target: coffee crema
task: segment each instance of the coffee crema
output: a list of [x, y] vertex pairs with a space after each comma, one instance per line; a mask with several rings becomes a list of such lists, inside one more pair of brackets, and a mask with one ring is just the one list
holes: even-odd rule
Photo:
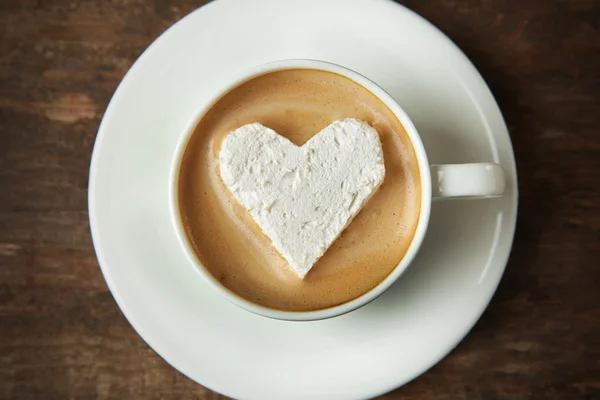
[[[232, 90], [217, 101], [201, 120], [189, 140], [180, 166], [178, 194], [181, 218], [189, 242], [200, 262], [226, 288], [252, 302], [275, 309], [290, 311], [307, 311], [324, 309], [348, 302], [370, 291], [386, 278], [400, 262], [411, 243], [419, 220], [421, 201], [420, 179], [416, 155], [404, 127], [384, 103], [368, 90], [350, 79], [330, 72], [307, 69], [294, 69], [269, 73], [252, 79]], [[345, 118], [355, 118], [367, 122], [379, 132], [383, 147], [386, 175], [383, 184], [349, 225], [304, 278], [300, 279], [274, 248], [269, 238], [261, 231], [248, 212], [234, 198], [220, 178], [218, 161], [222, 141], [228, 133], [245, 124], [258, 122], [274, 130], [299, 146], [333, 122]]]

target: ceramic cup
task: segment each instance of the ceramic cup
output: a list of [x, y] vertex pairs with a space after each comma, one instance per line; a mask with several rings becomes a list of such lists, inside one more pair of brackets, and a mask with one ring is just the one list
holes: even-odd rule
[[[456, 164], [446, 165], [430, 165], [423, 143], [414, 125], [408, 116], [392, 97], [376, 84], [364, 76], [342, 66], [322, 61], [312, 60], [282, 60], [261, 65], [250, 70], [233, 79], [226, 87], [219, 91], [189, 123], [177, 146], [172, 165], [169, 187], [171, 217], [181, 247], [195, 269], [211, 287], [232, 303], [250, 312], [267, 317], [284, 320], [305, 321], [324, 319], [338, 316], [354, 310], [367, 304], [379, 296], [401, 276], [414, 259], [424, 239], [430, 218], [431, 203], [434, 198], [482, 198], [502, 196], [505, 185], [504, 174], [500, 165], [493, 163]], [[328, 71], [347, 77], [369, 90], [391, 110], [403, 125], [411, 141], [417, 158], [421, 181], [421, 207], [419, 220], [412, 242], [400, 263], [386, 278], [370, 291], [357, 298], [342, 304], [322, 310], [294, 312], [271, 309], [251, 302], [239, 296], [220, 284], [202, 264], [189, 244], [180, 216], [178, 197], [178, 185], [180, 165], [187, 144], [196, 126], [208, 110], [224, 95], [236, 87], [258, 76], [285, 69], [307, 69]]]

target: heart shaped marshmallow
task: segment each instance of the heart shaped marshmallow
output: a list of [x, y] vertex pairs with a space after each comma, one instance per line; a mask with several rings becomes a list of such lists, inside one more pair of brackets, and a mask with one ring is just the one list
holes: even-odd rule
[[356, 119], [345, 119], [333, 123], [313, 137], [300, 148], [271, 129], [257, 123], [245, 125], [228, 134], [222, 144], [219, 157], [221, 178], [233, 195], [250, 213], [257, 224], [271, 240], [274, 246], [287, 261], [299, 277], [303, 278], [357, 214], [383, 182], [385, 171], [381, 141], [376, 130], [364, 122]]

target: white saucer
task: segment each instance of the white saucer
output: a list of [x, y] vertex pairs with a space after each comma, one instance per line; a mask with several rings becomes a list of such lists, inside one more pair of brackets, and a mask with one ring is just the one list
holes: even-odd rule
[[[170, 364], [200, 384], [234, 398], [271, 399], [370, 398], [396, 388], [424, 372], [447, 354], [471, 329], [487, 305], [503, 273], [512, 242], [517, 210], [517, 186], [514, 158], [507, 130], [497, 105], [480, 75], [458, 48], [428, 22], [404, 8], [386, 0], [219, 0], [189, 15], [162, 35], [137, 61], [119, 87], [106, 112], [96, 142], [91, 167], [89, 189], [90, 222], [97, 254], [109, 287], [126, 317], [148, 344]], [[371, 78], [389, 92], [409, 114], [421, 132], [431, 163], [500, 162], [507, 173], [507, 193], [500, 199], [439, 201], [433, 204], [430, 230], [417, 260], [395, 286], [368, 306], [339, 318], [309, 323], [282, 322], [260, 317], [237, 308], [210, 290], [191, 267], [179, 247], [169, 218], [167, 189], [169, 165], [177, 141], [190, 117], [229, 79], [247, 68], [270, 61], [288, 58], [314, 58], [341, 64]]]

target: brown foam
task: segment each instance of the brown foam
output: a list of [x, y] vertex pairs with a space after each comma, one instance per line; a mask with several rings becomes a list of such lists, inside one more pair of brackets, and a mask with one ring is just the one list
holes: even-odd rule
[[[277, 309], [298, 311], [323, 309], [350, 301], [377, 286], [399, 263], [410, 244], [416, 228], [420, 209], [420, 181], [416, 157], [404, 128], [390, 110], [369, 91], [349, 79], [332, 73], [312, 70], [287, 70], [260, 76], [234, 89], [215, 104], [197, 126], [185, 151], [180, 172], [179, 199], [181, 215], [189, 240], [199, 259], [215, 278], [232, 291], [258, 304]], [[249, 213], [239, 205], [219, 178], [218, 156], [223, 138], [234, 129], [248, 123], [258, 122], [275, 130], [299, 146], [332, 122], [344, 118], [358, 118], [371, 124], [380, 134], [384, 152], [386, 176], [382, 186], [303, 280], [299, 279], [272, 246], [270, 240], [255, 223]]]

